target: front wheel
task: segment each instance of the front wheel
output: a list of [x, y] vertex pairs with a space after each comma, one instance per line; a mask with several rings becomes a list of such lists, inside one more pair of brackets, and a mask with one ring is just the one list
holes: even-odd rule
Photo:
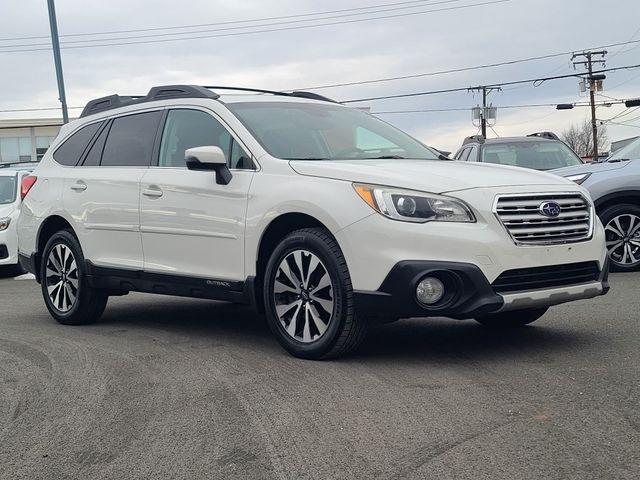
[[605, 228], [606, 243], [611, 263], [611, 269], [615, 271], [632, 271], [640, 269], [640, 207], [629, 204], [623, 204], [610, 207], [602, 211], [599, 215]]
[[489, 314], [481, 317], [477, 317], [475, 320], [487, 327], [494, 328], [510, 328], [521, 327], [532, 323], [542, 317], [547, 312], [548, 308], [539, 308], [537, 309], [529, 309], [493, 314]]
[[293, 356], [308, 359], [327, 359], [344, 355], [356, 348], [363, 339], [366, 329], [366, 322], [355, 315], [352, 286], [345, 259], [336, 241], [325, 229], [300, 229], [286, 236], [275, 249], [268, 262], [264, 278], [264, 301], [269, 325], [279, 343]]
[[44, 248], [41, 265], [41, 287], [46, 306], [53, 318], [63, 325], [77, 325], [90, 323], [99, 319], [105, 309], [108, 298], [107, 292], [92, 288], [87, 282], [84, 258], [80, 245], [74, 235], [69, 231], [59, 231], [51, 237]]

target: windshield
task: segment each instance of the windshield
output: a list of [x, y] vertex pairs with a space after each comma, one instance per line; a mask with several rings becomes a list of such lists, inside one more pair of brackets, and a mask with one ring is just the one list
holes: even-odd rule
[[227, 105], [271, 156], [288, 160], [327, 160], [350, 159], [401, 158], [436, 160], [440, 158], [438, 154], [405, 133], [374, 117], [358, 110], [325, 103], [261, 102], [246, 102]]
[[16, 199], [16, 176], [0, 176], [0, 205], [4, 205], [13, 203]]
[[617, 151], [608, 158], [607, 161], [623, 160], [627, 160], [640, 159], [640, 137], [634, 141]]
[[567, 146], [561, 142], [544, 141], [544, 142], [527, 141], [525, 142], [519, 142], [495, 144], [486, 144], [483, 149], [482, 158], [483, 162], [521, 167], [539, 170], [547, 170], [584, 164], [577, 155]]

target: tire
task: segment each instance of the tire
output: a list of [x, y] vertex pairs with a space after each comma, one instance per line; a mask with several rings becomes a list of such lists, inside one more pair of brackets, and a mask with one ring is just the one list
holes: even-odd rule
[[640, 207], [630, 204], [622, 204], [609, 207], [600, 212], [599, 216], [605, 228], [605, 233], [609, 255], [611, 262], [611, 270], [616, 271], [635, 271], [640, 269]]
[[51, 237], [44, 248], [40, 267], [42, 292], [45, 303], [52, 317], [60, 323], [67, 325], [76, 325], [87, 324], [97, 321], [101, 316], [107, 304], [108, 294], [104, 291], [90, 287], [87, 281], [85, 261], [81, 248], [75, 236], [68, 229], [56, 233]]
[[475, 320], [483, 325], [483, 326], [491, 328], [513, 328], [522, 327], [531, 323], [532, 323], [542, 317], [548, 310], [548, 308], [539, 308], [537, 309], [530, 309], [491, 314], [476, 318]]
[[286, 236], [274, 250], [268, 262], [264, 278], [263, 292], [267, 321], [278, 342], [292, 355], [300, 358], [318, 360], [343, 356], [354, 350], [364, 338], [367, 328], [366, 322], [355, 315], [353, 293], [349, 272], [343, 255], [336, 241], [325, 229], [311, 228], [298, 230]]

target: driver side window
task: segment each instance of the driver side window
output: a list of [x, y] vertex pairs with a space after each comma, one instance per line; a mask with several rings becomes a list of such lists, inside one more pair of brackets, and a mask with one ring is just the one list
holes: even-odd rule
[[163, 167], [187, 167], [184, 158], [186, 149], [202, 146], [217, 146], [223, 150], [229, 168], [235, 168], [248, 169], [252, 168], [250, 157], [219, 122], [209, 114], [198, 110], [184, 109], [170, 110], [167, 116], [161, 141], [158, 166]]

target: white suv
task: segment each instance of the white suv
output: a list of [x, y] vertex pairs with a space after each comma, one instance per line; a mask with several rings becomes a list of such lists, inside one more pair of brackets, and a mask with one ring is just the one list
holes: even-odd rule
[[111, 96], [89, 102], [79, 120], [66, 125], [24, 187], [28, 191], [19, 222], [21, 263], [41, 281], [44, 299], [52, 316], [64, 325], [93, 322], [101, 316], [109, 296], [135, 291], [242, 302], [264, 312], [277, 339], [292, 355], [314, 359], [334, 357], [350, 351], [360, 342], [369, 324], [411, 317], [445, 316], [462, 319], [472, 318], [492, 327], [524, 325], [540, 318], [551, 305], [603, 295], [608, 289], [604, 233], [587, 192], [575, 183], [552, 175], [518, 168], [453, 162], [375, 117], [307, 92], [290, 93], [255, 91], [220, 96], [221, 87], [156, 86], [144, 97]]
[[23, 176], [27, 175], [34, 167], [34, 163], [20, 163], [16, 164], [0, 164], [0, 267], [3, 271], [12, 275], [17, 275], [23, 273], [18, 261], [18, 249], [17, 224], [21, 203], [21, 185]]

